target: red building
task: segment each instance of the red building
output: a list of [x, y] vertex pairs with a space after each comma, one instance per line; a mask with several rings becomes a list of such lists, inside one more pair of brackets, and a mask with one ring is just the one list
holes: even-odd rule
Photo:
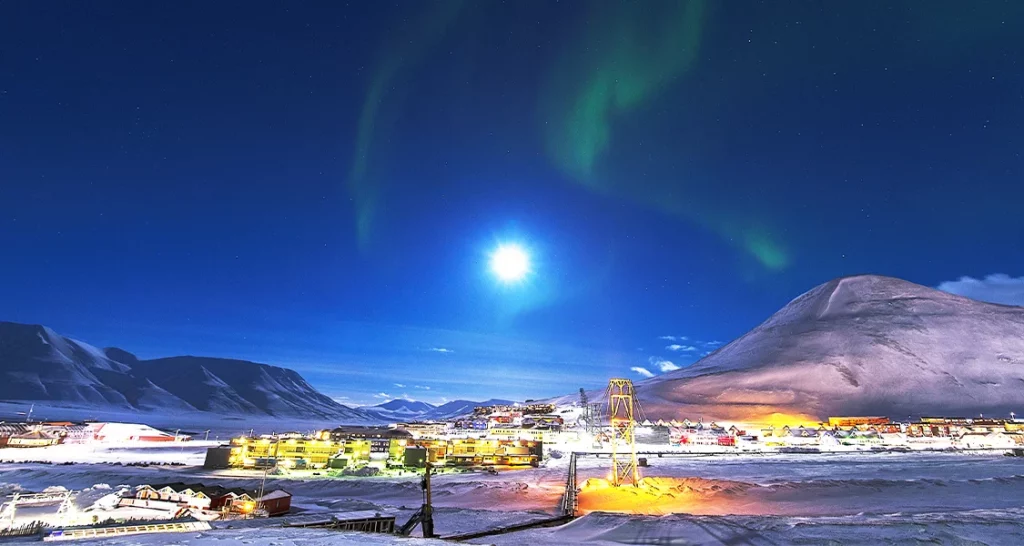
[[261, 497], [257, 499], [257, 506], [266, 511], [269, 516], [274, 516], [286, 514], [290, 511], [291, 494], [282, 490], [276, 490], [265, 494]]

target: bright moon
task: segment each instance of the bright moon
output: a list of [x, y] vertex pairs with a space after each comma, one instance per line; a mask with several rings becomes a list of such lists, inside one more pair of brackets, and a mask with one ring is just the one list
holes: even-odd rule
[[498, 278], [506, 282], [516, 281], [522, 279], [529, 271], [529, 258], [525, 251], [520, 247], [516, 245], [501, 245], [491, 256], [491, 269]]

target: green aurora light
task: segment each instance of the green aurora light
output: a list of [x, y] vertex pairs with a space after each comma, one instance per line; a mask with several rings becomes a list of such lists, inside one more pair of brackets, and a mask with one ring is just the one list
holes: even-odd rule
[[372, 77], [360, 114], [352, 166], [347, 181], [355, 206], [357, 239], [360, 247], [365, 248], [369, 244], [380, 190], [379, 183], [370, 171], [374, 141], [382, 136], [378, 126], [382, 124], [381, 110], [388, 111], [392, 120], [400, 109], [394, 88], [403, 71], [411, 69], [422, 56], [441, 40], [462, 11], [463, 4], [462, 0], [454, 0], [436, 4], [419, 18], [411, 20], [392, 36], [387, 36], [387, 43], [397, 45], [384, 53]]
[[788, 254], [768, 229], [755, 219], [730, 211], [729, 207], [687, 190], [695, 180], [640, 180], [616, 160], [607, 160], [613, 149], [618, 121], [656, 102], [677, 98], [668, 92], [696, 65], [710, 5], [704, 0], [690, 0], [678, 2], [598, 2], [592, 4], [583, 36], [571, 42], [555, 65], [541, 99], [546, 150], [555, 164], [574, 181], [593, 191], [612, 197], [624, 197], [670, 214], [681, 216], [710, 230], [742, 249], [769, 270], [783, 270], [789, 263]]

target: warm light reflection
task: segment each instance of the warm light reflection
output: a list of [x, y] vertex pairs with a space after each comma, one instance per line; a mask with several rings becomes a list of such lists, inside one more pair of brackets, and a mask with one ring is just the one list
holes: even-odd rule
[[583, 483], [579, 495], [579, 508], [582, 513], [601, 511], [651, 515], [662, 515], [675, 513], [708, 514], [730, 513], [735, 510], [735, 499], [742, 497], [744, 492], [755, 486], [740, 482], [694, 478], [648, 477], [641, 480], [638, 487], [614, 487], [609, 479], [590, 478]]

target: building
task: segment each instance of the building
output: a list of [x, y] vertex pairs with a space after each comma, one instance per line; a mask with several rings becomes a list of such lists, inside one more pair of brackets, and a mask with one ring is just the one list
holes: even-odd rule
[[[378, 438], [350, 438], [338, 441], [303, 438], [280, 439], [264, 438], [255, 439], [242, 437], [233, 439], [228, 447], [221, 446], [209, 448], [207, 452], [207, 464], [212, 468], [223, 468], [226, 448], [228, 468], [262, 468], [278, 466], [295, 469], [352, 468], [371, 466], [379, 468], [410, 466], [409, 461], [413, 461], [412, 466], [421, 466], [426, 462], [455, 465], [537, 465], [542, 457], [542, 441], [516, 438], [466, 439], [427, 439], [411, 440], [406, 437]], [[556, 434], [550, 431], [535, 431], [544, 434]], [[410, 457], [407, 451], [416, 450]]]
[[407, 423], [399, 423], [395, 425], [396, 429], [408, 432], [413, 439], [428, 438], [437, 438], [446, 436], [454, 431], [454, 424], [445, 422], [411, 422]]
[[118, 506], [167, 510], [171, 506], [192, 511], [199, 511], [241, 514], [249, 514], [259, 509], [265, 510], [270, 517], [290, 512], [291, 493], [281, 490], [273, 490], [260, 496], [258, 492], [237, 488], [225, 488], [221, 486], [206, 486], [200, 483], [190, 484], [175, 482], [166, 484], [137, 486], [133, 495], [120, 499]]
[[891, 421], [886, 417], [860, 416], [842, 416], [840, 417], [829, 417], [827, 425], [831, 428], [846, 428], [854, 426], [887, 425]]
[[564, 423], [564, 421], [562, 417], [555, 415], [534, 415], [532, 416], [524, 416], [521, 422], [521, 426], [524, 428], [528, 428], [545, 429], [557, 431], [562, 430]]
[[426, 465], [428, 457], [427, 449], [424, 447], [407, 447], [404, 451], [404, 459], [403, 463], [406, 468], [424, 468]]
[[231, 467], [231, 446], [218, 446], [208, 448], [204, 463], [204, 468], [212, 470], [221, 469], [226, 469]]
[[143, 485], [136, 488], [133, 496], [122, 498], [118, 505], [123, 506], [164, 508], [163, 502], [195, 510], [215, 510], [221, 507], [212, 507], [212, 500], [208, 490], [204, 490], [203, 484], [186, 484], [179, 482], [166, 484], [152, 485]]
[[408, 430], [404, 429], [384, 427], [356, 426], [340, 426], [329, 431], [326, 436], [322, 432], [319, 436], [320, 439], [329, 439], [336, 442], [340, 442], [350, 439], [382, 439], [386, 440], [395, 439], [401, 439], [410, 440], [414, 437]]
[[29, 431], [29, 426], [24, 423], [10, 423], [0, 422], [0, 447], [4, 447], [7, 446], [9, 439], [13, 436], [23, 434]]
[[881, 435], [878, 431], [871, 427], [863, 430], [853, 426], [851, 429], [834, 431], [833, 434], [840, 444], [850, 446], [860, 446], [865, 447], [878, 446], [882, 444], [883, 440]]
[[669, 439], [670, 443], [686, 446], [690, 445], [697, 446], [736, 446], [736, 429], [730, 430], [713, 423], [709, 425], [699, 423], [684, 426], [670, 427], [669, 432]]
[[447, 455], [447, 463], [456, 466], [488, 466], [492, 465], [509, 466], [538, 466], [542, 456], [542, 442], [524, 440], [510, 441], [491, 439], [457, 439], [450, 442], [450, 450]]
[[257, 497], [256, 502], [258, 508], [264, 510], [268, 516], [276, 516], [286, 514], [290, 511], [290, 506], [292, 495], [284, 490], [275, 490], [262, 495], [264, 496]]
[[783, 427], [787, 430], [783, 437], [783, 441], [787, 446], [806, 447], [811, 447], [819, 445], [819, 437], [826, 431], [814, 428], [800, 426], [795, 428]]
[[455, 421], [454, 425], [456, 430], [479, 432], [485, 432], [488, 428], [488, 419], [476, 417], [471, 419], [463, 419]]
[[[330, 431], [330, 440], [346, 444], [339, 455], [365, 454], [365, 459], [369, 462], [381, 467], [390, 466], [402, 466], [398, 463], [403, 458], [398, 448], [403, 448], [414, 439], [412, 435], [408, 430], [395, 428], [346, 426], [336, 428]], [[367, 443], [369, 448], [367, 453], [365, 448]]]
[[43, 447], [55, 445], [59, 443], [60, 439], [41, 430], [33, 430], [28, 432], [10, 436], [7, 441], [7, 447], [18, 448], [26, 448]]
[[[359, 440], [350, 443], [304, 438], [279, 439], [275, 438], [250, 438], [242, 437], [231, 440], [230, 466], [235, 467], [251, 468], [280, 465], [295, 468], [326, 468], [330, 459], [340, 452], [345, 452], [347, 448], [350, 454], [356, 449], [362, 451]], [[369, 441], [362, 441], [365, 445], [365, 452], [369, 453]]]
[[178, 442], [191, 440], [190, 436], [183, 434], [165, 432], [146, 425], [129, 423], [119, 423], [108, 422], [104, 423], [89, 423], [83, 437], [83, 442], [114, 443], [127, 443]]
[[508, 412], [517, 412], [523, 415], [538, 415], [551, 414], [555, 409], [554, 404], [529, 403], [531, 404], [496, 405], [488, 406], [481, 406], [474, 408], [474, 415], [490, 415], [495, 413]]
[[564, 431], [557, 429], [541, 428], [503, 427], [494, 427], [489, 429], [486, 435], [487, 438], [513, 441], [516, 440], [528, 440], [550, 444], [568, 443], [578, 441], [579, 437], [579, 431]]
[[91, 436], [91, 430], [89, 424], [69, 422], [46, 422], [40, 424], [40, 429], [59, 438], [61, 444], [78, 444], [87, 443]]

